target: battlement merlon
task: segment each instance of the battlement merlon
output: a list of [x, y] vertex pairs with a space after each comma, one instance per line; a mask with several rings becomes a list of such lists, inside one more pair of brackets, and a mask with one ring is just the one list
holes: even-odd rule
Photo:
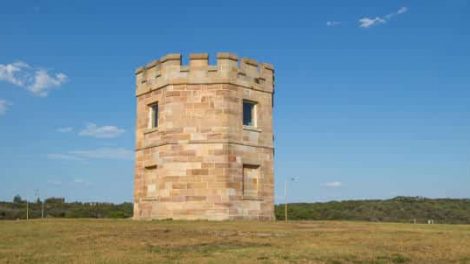
[[243, 58], [239, 59], [235, 54], [225, 52], [217, 53], [217, 65], [209, 65], [209, 57], [207, 53], [194, 53], [189, 55], [189, 65], [182, 65], [182, 55], [177, 53], [168, 54], [143, 66], [136, 69], [136, 92], [137, 96], [144, 94], [152, 90], [158, 89], [167, 85], [176, 84], [200, 84], [223, 83], [231, 83], [253, 89], [271, 93], [274, 93], [274, 68], [272, 64], [266, 63], [259, 63], [255, 60], [248, 58]]

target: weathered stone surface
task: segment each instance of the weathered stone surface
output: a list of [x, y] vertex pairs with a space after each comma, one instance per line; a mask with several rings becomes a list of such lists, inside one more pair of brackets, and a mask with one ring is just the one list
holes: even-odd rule
[[[259, 63], [252, 59], [242, 58], [238, 66], [238, 57], [230, 53], [219, 53], [217, 57], [217, 65], [208, 65], [208, 54], [196, 54], [190, 55], [189, 67], [181, 65], [181, 54], [169, 54], [136, 70], [137, 119], [136, 124], [136, 150], [134, 204], [134, 219], [197, 219], [220, 220], [247, 219], [274, 220], [273, 191], [274, 184], [273, 157], [272, 100], [274, 89], [273, 66], [265, 63]], [[252, 127], [243, 127], [243, 100], [256, 102], [255, 115], [256, 125]], [[158, 102], [158, 128], [149, 127], [150, 120], [149, 106]]]

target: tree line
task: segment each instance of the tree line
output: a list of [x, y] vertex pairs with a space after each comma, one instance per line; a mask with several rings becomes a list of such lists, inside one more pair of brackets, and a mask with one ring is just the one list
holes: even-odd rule
[[0, 202], [0, 220], [5, 220], [26, 219], [27, 215], [31, 219], [39, 218], [43, 217], [48, 218], [127, 218], [132, 217], [133, 204], [128, 202], [117, 204], [102, 202], [66, 202], [64, 198], [59, 198], [53, 197], [42, 200], [38, 199], [33, 202], [28, 202], [24, 200], [18, 195], [16, 195], [11, 202]]
[[[406, 222], [427, 223], [430, 219], [437, 223], [460, 224], [470, 224], [470, 199], [432, 199], [420, 197], [397, 197], [387, 200], [353, 200], [309, 203], [288, 203], [288, 220], [341, 220], [387, 222]], [[130, 218], [133, 214], [133, 204], [129, 202], [118, 204], [99, 202], [66, 202], [64, 198], [51, 197], [44, 200], [37, 199], [33, 202], [27, 202], [18, 195], [10, 202], [0, 202], [0, 220], [26, 219], [26, 210], [30, 219], [45, 217], [50, 218]], [[277, 204], [275, 208], [276, 219], [284, 221], [284, 204]]]
[[[342, 220], [363, 221], [386, 222], [406, 222], [427, 223], [430, 219], [435, 223], [458, 224], [470, 224], [470, 199], [432, 199], [421, 197], [406, 197], [400, 196], [392, 199], [384, 200], [354, 200], [308, 203], [294, 203], [288, 204], [288, 218], [291, 220]], [[284, 218], [284, 205], [280, 204], [275, 207], [276, 218], [280, 220]]]

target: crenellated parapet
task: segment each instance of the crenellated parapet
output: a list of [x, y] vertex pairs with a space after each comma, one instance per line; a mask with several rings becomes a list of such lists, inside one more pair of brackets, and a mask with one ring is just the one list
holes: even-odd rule
[[260, 63], [255, 60], [247, 58], [243, 58], [239, 59], [235, 54], [222, 52], [217, 54], [217, 61], [216, 65], [209, 65], [209, 57], [207, 53], [189, 54], [189, 65], [182, 65], [182, 54], [168, 54], [142, 67], [136, 68], [136, 94], [137, 96], [159, 89], [168, 85], [189, 84], [222, 84], [229, 83], [252, 89], [270, 93], [274, 92], [274, 69], [272, 65], [268, 63]]

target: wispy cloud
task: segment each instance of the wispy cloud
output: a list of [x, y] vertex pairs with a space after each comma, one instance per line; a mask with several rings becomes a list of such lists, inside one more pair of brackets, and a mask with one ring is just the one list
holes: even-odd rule
[[132, 160], [134, 155], [134, 152], [130, 150], [122, 148], [97, 148], [99, 149], [89, 150], [84, 150], [72, 151], [68, 152], [70, 153], [77, 156], [90, 159], [113, 159]]
[[25, 76], [24, 72], [25, 70], [30, 68], [30, 66], [24, 62], [18, 61], [10, 64], [0, 64], [0, 79], [1, 81], [5, 81], [17, 86], [24, 86], [25, 84], [25, 80], [28, 79], [28, 76]]
[[77, 156], [69, 154], [59, 153], [51, 153], [46, 155], [48, 159], [61, 160], [82, 160], [84, 159]]
[[74, 179], [73, 182], [76, 183], [80, 183], [78, 184], [83, 183], [84, 183], [84, 180], [82, 179]]
[[331, 27], [338, 26], [342, 23], [339, 21], [327, 21], [326, 24], [326, 26]]
[[5, 114], [8, 108], [8, 107], [12, 104], [7, 101], [2, 99], [0, 99], [0, 115], [1, 115]]
[[81, 178], [74, 178], [74, 179], [64, 182], [60, 180], [48, 180], [47, 183], [51, 185], [59, 187], [65, 185], [85, 185], [87, 186], [92, 185], [91, 182], [85, 179]]
[[71, 127], [62, 127], [60, 128], [59, 129], [58, 127], [57, 132], [61, 133], [65, 133], [72, 132], [73, 130], [73, 128]]
[[369, 28], [377, 25], [386, 23], [394, 17], [405, 13], [408, 11], [408, 7], [401, 7], [401, 8], [394, 12], [388, 14], [382, 17], [376, 16], [378, 17], [364, 17], [359, 19], [359, 27], [364, 28]]
[[120, 160], [132, 160], [134, 156], [134, 152], [130, 150], [123, 148], [96, 148], [98, 149], [84, 150], [76, 150], [70, 151], [63, 153], [52, 153], [47, 155], [47, 158], [51, 159], [60, 160], [93, 160], [97, 159]]
[[386, 23], [386, 22], [383, 18], [379, 17], [371, 18], [365, 17], [360, 19], [359, 18], [360, 27], [364, 28], [368, 28], [375, 25]]
[[0, 64], [0, 81], [4, 81], [16, 86], [21, 87], [26, 89], [35, 95], [43, 97], [47, 96], [51, 90], [55, 89], [63, 85], [69, 78], [63, 73], [52, 73], [45, 69], [40, 67], [33, 67], [26, 63], [21, 61], [17, 61], [9, 64]]
[[41, 69], [36, 71], [34, 77], [34, 81], [28, 88], [32, 93], [41, 96], [47, 96], [50, 91], [55, 88], [59, 87], [67, 81], [67, 77], [65, 74], [61, 73], [51, 75], [45, 70]]
[[114, 138], [120, 136], [123, 132], [124, 134], [125, 130], [112, 125], [99, 126], [93, 123], [88, 123], [85, 129], [81, 130], [79, 133], [80, 136], [88, 136], [98, 138]]
[[343, 186], [343, 183], [339, 181], [334, 181], [330, 182], [327, 182], [321, 185], [323, 186], [331, 188], [337, 188]]
[[47, 182], [52, 185], [56, 186], [60, 186], [62, 185], [62, 181], [58, 180], [48, 180]]
[[408, 11], [408, 8], [404, 6], [405, 7], [401, 7], [396, 13], [397, 15], [405, 13]]
[[72, 183], [74, 184], [81, 185], [90, 185], [92, 184], [88, 181], [84, 179], [80, 178], [77, 178], [73, 179]]

